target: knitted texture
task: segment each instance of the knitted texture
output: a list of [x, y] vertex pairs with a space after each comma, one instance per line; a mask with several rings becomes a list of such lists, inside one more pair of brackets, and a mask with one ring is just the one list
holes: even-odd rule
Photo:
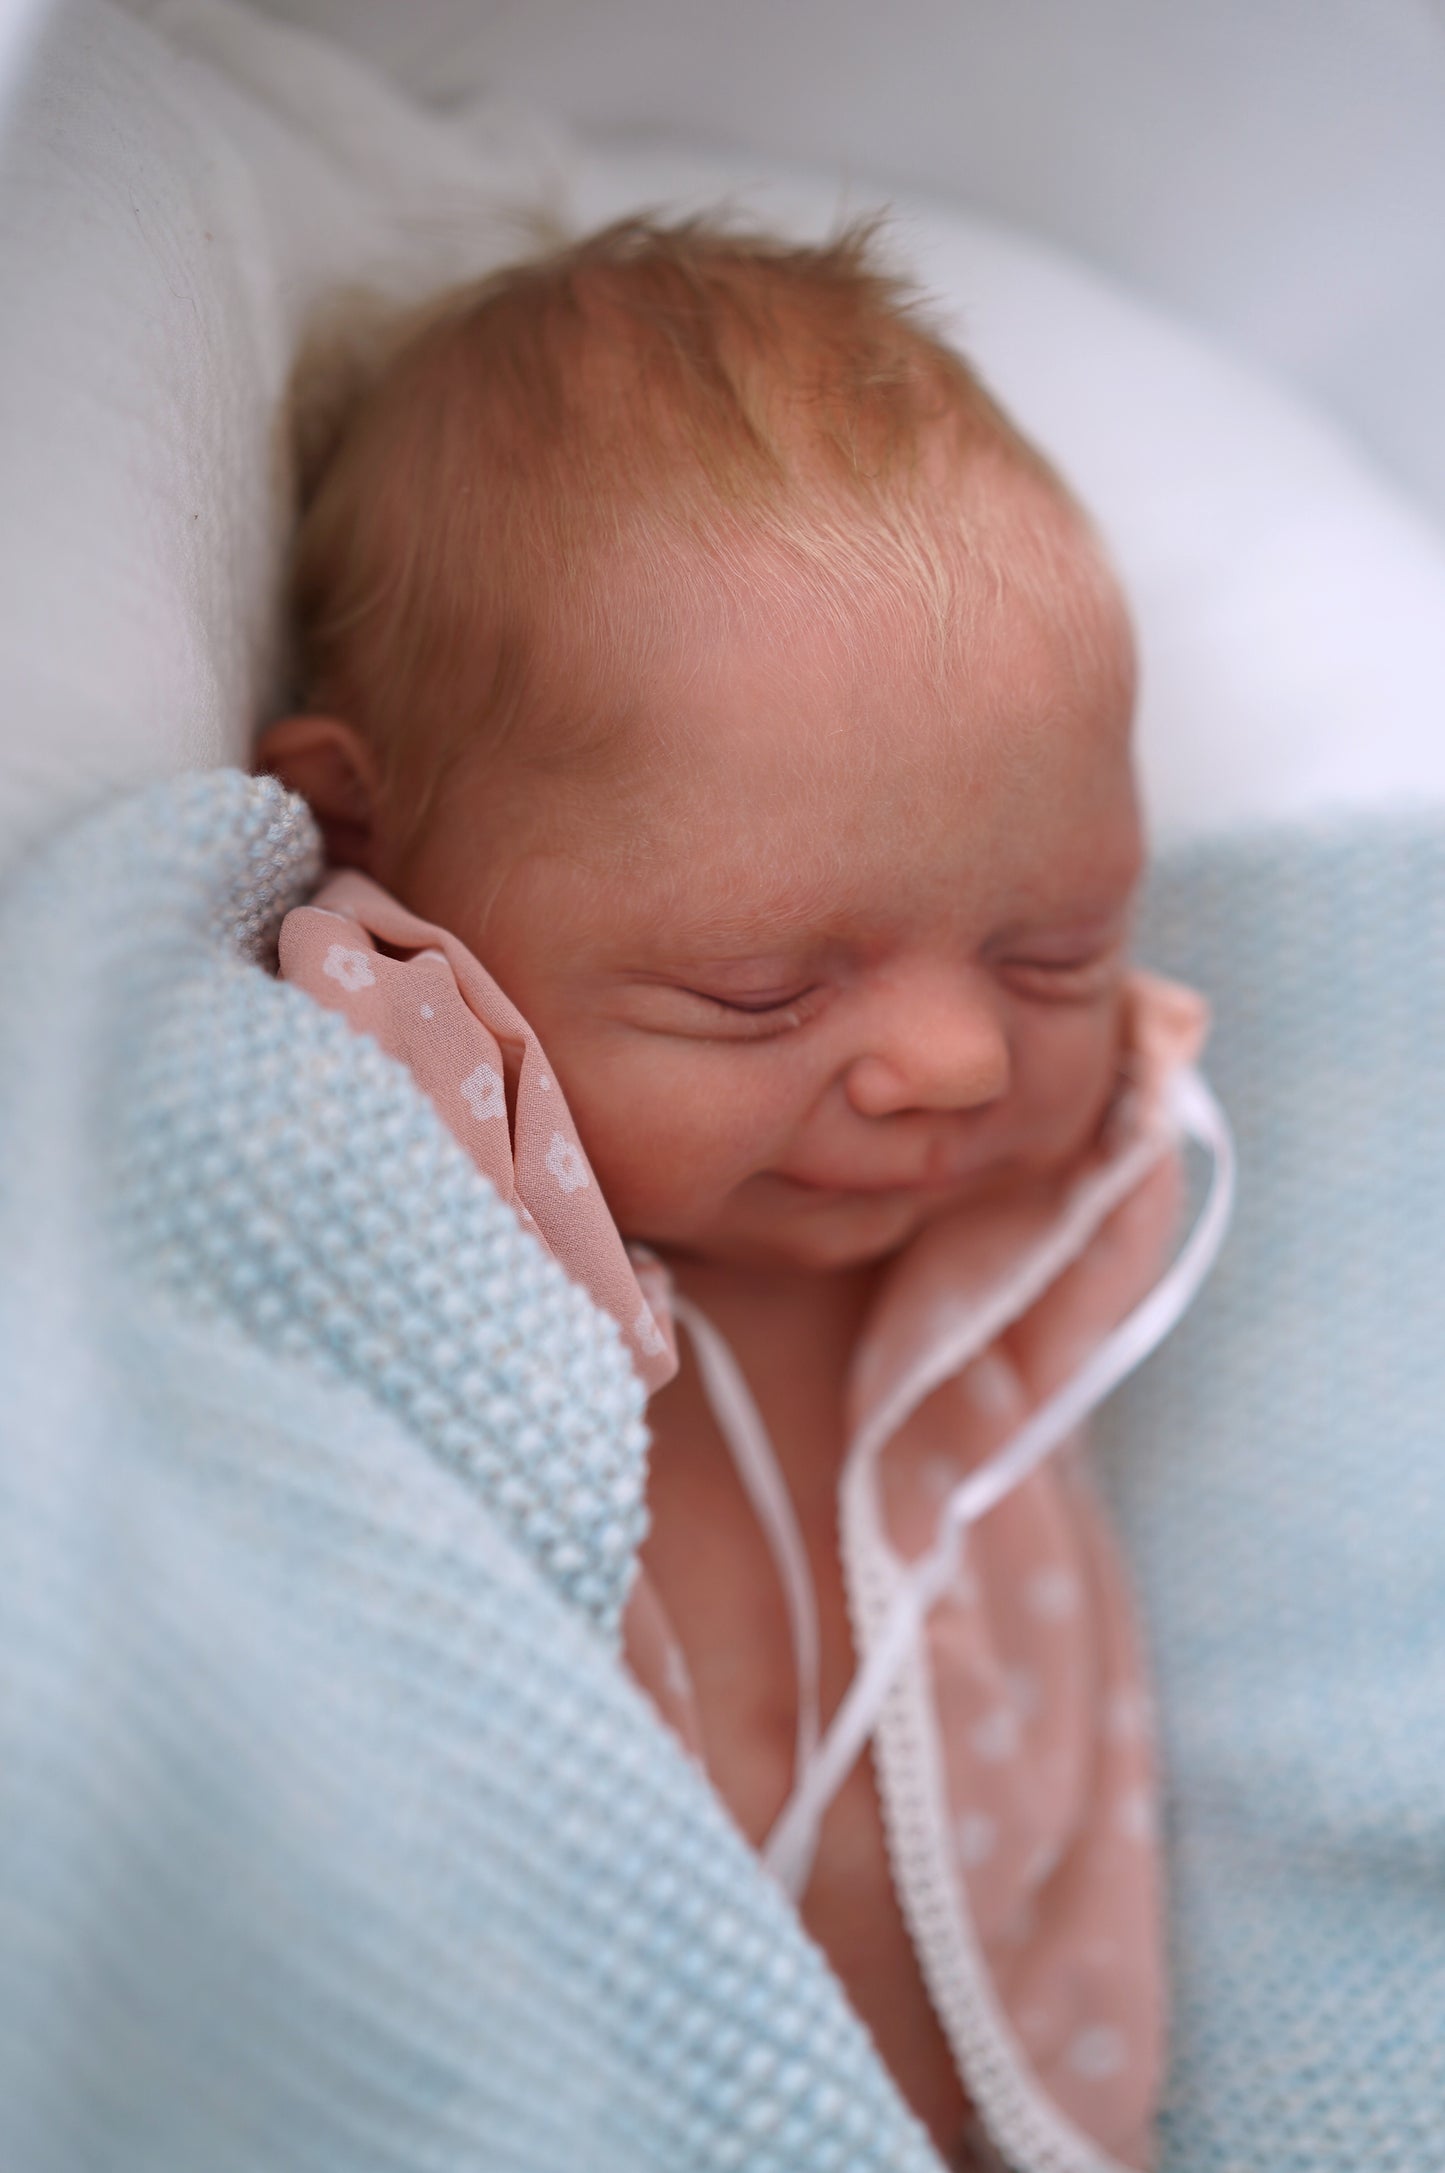
[[1445, 830], [1438, 821], [1370, 821], [1339, 831], [1261, 837], [1191, 855], [1157, 876], [1145, 923], [1147, 956], [1213, 994], [1218, 1012], [1208, 1068], [1239, 1135], [1238, 1219], [1215, 1277], [1186, 1323], [1106, 1419], [1113, 1496], [1141, 1586], [1159, 1688], [1167, 1775], [1177, 1981], [1174, 2065], [1163, 2173], [1431, 2173], [1445, 2161], [1445, 1570], [1445, 1128]]
[[616, 1329], [516, 1225], [399, 1066], [253, 962], [315, 869], [310, 819], [273, 784], [224, 774], [163, 787], [94, 820], [31, 868], [0, 902], [0, 1131], [8, 1144], [0, 1216], [0, 1833], [0, 2164], [33, 2173], [422, 2169], [927, 2173], [938, 2164], [827, 1967], [707, 1786], [615, 1662], [615, 1630], [642, 1526], [645, 1436], [639, 1391]]
[[[828, 1971], [702, 1781], [615, 1664], [612, 1639], [641, 1521], [641, 1410], [614, 1326], [574, 1303], [399, 1069], [258, 966], [280, 910], [311, 878], [310, 826], [273, 786], [224, 776], [179, 782], [95, 819], [13, 882], [0, 907], [0, 2020], [0, 2164], [34, 2173], [239, 2173], [244, 2169], [637, 2173], [937, 2167]], [[1215, 996], [1211, 1070], [1241, 1137], [1240, 1219], [1199, 1309], [1106, 1419], [1109, 1474], [1151, 1625], [1170, 1783], [1178, 2003], [1165, 2173], [1433, 2173], [1445, 2087], [1445, 1764], [1439, 1746], [1445, 1341], [1438, 1259], [1445, 1177], [1436, 1106], [1445, 1050], [1445, 830], [1372, 822], [1337, 838], [1299, 834], [1215, 847], [1156, 880], [1145, 953]]]
[[[113, 1110], [117, 1242], [138, 1267], [238, 1319], [258, 1341], [281, 1353], [315, 1355], [364, 1384], [429, 1448], [465, 1469], [511, 1532], [562, 1593], [614, 1636], [644, 1523], [645, 1400], [615, 1326], [523, 1229], [447, 1133], [404, 1069], [309, 999], [252, 970], [247, 958], [273, 949], [281, 917], [314, 887], [319, 866], [310, 815], [272, 781], [228, 778], [171, 798], [178, 830], [164, 917], [133, 931], [118, 915], [106, 938], [145, 955], [129, 1090]], [[226, 895], [209, 897], [228, 843], [238, 856]], [[119, 893], [134, 908], [139, 886], [121, 869]]]

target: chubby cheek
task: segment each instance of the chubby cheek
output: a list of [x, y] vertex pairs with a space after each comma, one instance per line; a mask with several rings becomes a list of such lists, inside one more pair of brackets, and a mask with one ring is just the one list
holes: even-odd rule
[[1012, 1119], [1017, 1128], [1021, 1159], [1040, 1169], [1058, 1165], [1083, 1148], [1096, 1131], [1116, 1082], [1121, 1044], [1122, 1002], [1114, 999], [1108, 1004], [1083, 1008], [1060, 1006], [1032, 1018], [1013, 1041]]
[[612, 1213], [625, 1234], [682, 1238], [707, 1222], [730, 1193], [780, 1153], [789, 1132], [789, 1108], [781, 1094], [747, 1074], [747, 1051], [712, 1052], [693, 1044], [566, 1036], [552, 1036], [546, 1044], [590, 1161]]

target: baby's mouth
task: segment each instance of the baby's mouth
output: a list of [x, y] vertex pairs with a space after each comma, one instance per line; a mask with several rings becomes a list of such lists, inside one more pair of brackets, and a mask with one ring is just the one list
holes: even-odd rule
[[1001, 1163], [996, 1147], [981, 1153], [981, 1142], [972, 1142], [972, 1154], [961, 1153], [958, 1143], [935, 1139], [921, 1166], [907, 1173], [864, 1176], [854, 1170], [834, 1176], [774, 1172], [785, 1185], [804, 1193], [850, 1195], [941, 1195], [995, 1176]]
[[892, 1194], [935, 1192], [947, 1189], [951, 1181], [929, 1181], [866, 1183], [854, 1180], [845, 1184], [782, 1176], [779, 1181], [796, 1190], [812, 1194], [828, 1194], [858, 1196], [883, 1196]]
[[976, 1168], [950, 1172], [943, 1176], [923, 1175], [866, 1180], [854, 1174], [839, 1180], [796, 1176], [781, 1172], [773, 1173], [777, 1181], [795, 1192], [816, 1196], [893, 1196], [904, 1195], [935, 1196], [960, 1189], [986, 1173], [983, 1169]]

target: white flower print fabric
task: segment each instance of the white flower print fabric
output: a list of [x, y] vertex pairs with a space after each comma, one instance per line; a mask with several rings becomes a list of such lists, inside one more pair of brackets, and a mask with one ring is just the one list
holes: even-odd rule
[[631, 1260], [591, 1172], [568, 1111], [533, 1030], [467, 948], [448, 932], [413, 915], [367, 876], [347, 870], [332, 877], [310, 904], [287, 915], [280, 934], [280, 971], [408, 1066], [444, 1121], [483, 1173], [564, 1268], [616, 1320], [649, 1393], [676, 1373], [677, 1355], [661, 1265]]
[[[1127, 1585], [1075, 1440], [1012, 1490], [970, 1532], [954, 1585], [929, 1616], [909, 1667], [880, 1717], [872, 1754], [894, 1846], [894, 1875], [930, 1989], [969, 2091], [1009, 2157], [1080, 2173], [1148, 2166], [1164, 2061], [1167, 2009], [1157, 1797], [1146, 1678]], [[1206, 1012], [1193, 992], [1140, 973], [1127, 986], [1117, 1092], [1097, 1139], [1066, 1178], [1046, 1192], [938, 1218], [890, 1263], [854, 1353], [847, 1386], [848, 1450], [839, 1488], [843, 1563], [860, 1655], [867, 1652], [910, 1565], [931, 1547], [950, 1491], [998, 1452], [1152, 1288], [1172, 1248], [1182, 1180], [1168, 1086], [1200, 1049]]]

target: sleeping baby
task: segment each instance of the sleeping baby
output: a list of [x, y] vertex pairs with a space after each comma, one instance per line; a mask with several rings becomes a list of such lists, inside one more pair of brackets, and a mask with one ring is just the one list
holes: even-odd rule
[[[1166, 2003], [1148, 1702], [1127, 1592], [1074, 1435], [958, 1518], [955, 1506], [1156, 1285], [1178, 1216], [1179, 1088], [1203, 1035], [1197, 998], [1129, 968], [1130, 917], [1143, 854], [1130, 748], [1134, 663], [1127, 615], [1099, 540], [1066, 487], [877, 261], [870, 231], [802, 249], [713, 225], [630, 222], [442, 300], [400, 333], [338, 419], [309, 490], [293, 575], [304, 707], [265, 733], [259, 759], [310, 801], [334, 872], [282, 929], [282, 971], [399, 1057], [521, 1220], [614, 1319], [651, 1394], [650, 1532], [625, 1623], [625, 1661], [796, 1902], [907, 2098], [949, 2162], [1086, 2172], [1148, 2163]], [[938, 1560], [927, 1606], [907, 1613], [910, 1571]]]

